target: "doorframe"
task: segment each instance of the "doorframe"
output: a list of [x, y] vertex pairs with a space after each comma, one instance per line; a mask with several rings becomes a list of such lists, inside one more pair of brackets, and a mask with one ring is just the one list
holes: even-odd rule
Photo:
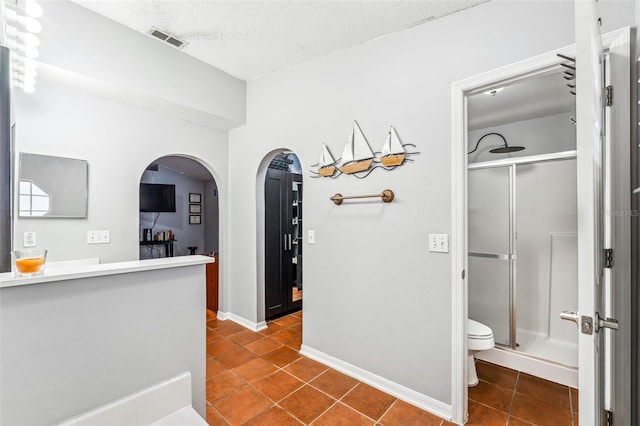
[[[451, 273], [452, 281], [452, 355], [451, 400], [452, 420], [460, 425], [467, 421], [468, 403], [468, 390], [466, 382], [468, 295], [465, 274], [468, 269], [467, 248], [467, 191], [468, 145], [467, 134], [468, 123], [466, 94], [484, 91], [489, 86], [521, 79], [558, 67], [563, 60], [556, 54], [575, 56], [575, 45], [570, 45], [452, 83], [451, 92], [452, 142], [451, 146], [452, 176], [452, 226], [451, 245], [452, 267]], [[631, 30], [627, 27], [613, 31], [602, 36], [603, 47], [608, 48], [617, 37]]]

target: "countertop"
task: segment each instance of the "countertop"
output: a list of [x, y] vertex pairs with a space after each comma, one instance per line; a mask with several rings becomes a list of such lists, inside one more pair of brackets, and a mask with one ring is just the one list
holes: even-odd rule
[[48, 271], [45, 263], [45, 270], [43, 274], [27, 277], [16, 277], [13, 272], [0, 273], [0, 288], [5, 288], [26, 285], [94, 277], [138, 272], [190, 266], [215, 262], [215, 258], [201, 255], [193, 255], [191, 256], [183, 256], [142, 260], [97, 264], [72, 266], [65, 268], [52, 268]]

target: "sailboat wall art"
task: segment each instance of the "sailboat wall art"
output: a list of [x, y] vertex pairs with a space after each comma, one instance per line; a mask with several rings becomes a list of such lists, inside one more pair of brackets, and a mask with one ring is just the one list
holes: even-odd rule
[[389, 167], [402, 165], [406, 157], [406, 152], [393, 126], [392, 125], [386, 140], [383, 146], [380, 158], [381, 163], [386, 167]]
[[336, 163], [327, 146], [323, 143], [320, 157], [320, 161], [317, 163], [318, 169], [317, 173], [323, 177], [328, 177], [333, 176], [336, 170]]
[[351, 135], [347, 143], [344, 148], [339, 167], [342, 172], [346, 174], [351, 174], [368, 170], [371, 166], [375, 156], [357, 122], [354, 121]]
[[407, 147], [415, 148], [414, 144], [403, 144], [393, 126], [391, 126], [380, 152], [373, 152], [363, 132], [358, 123], [354, 121], [351, 133], [339, 159], [335, 160], [326, 144], [322, 144], [320, 156], [320, 161], [312, 166], [311, 177], [324, 177], [337, 178], [343, 174], [355, 176], [356, 178], [363, 179], [376, 169], [391, 171], [402, 165], [412, 161], [411, 156], [420, 152], [408, 152]]

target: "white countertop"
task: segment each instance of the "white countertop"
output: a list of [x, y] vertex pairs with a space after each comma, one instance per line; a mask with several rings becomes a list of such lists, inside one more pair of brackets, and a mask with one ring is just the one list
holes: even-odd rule
[[181, 267], [211, 263], [215, 262], [215, 258], [207, 256], [197, 255], [187, 256], [171, 257], [132, 261], [98, 264], [73, 266], [68, 268], [53, 268], [48, 271], [45, 263], [45, 270], [43, 274], [27, 277], [16, 277], [13, 272], [3, 273], [0, 274], [0, 288], [12, 287], [26, 285], [68, 280], [121, 274]]

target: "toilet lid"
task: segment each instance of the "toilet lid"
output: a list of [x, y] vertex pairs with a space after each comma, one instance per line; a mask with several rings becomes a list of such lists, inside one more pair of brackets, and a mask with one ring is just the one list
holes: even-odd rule
[[487, 337], [492, 336], [492, 330], [487, 326], [479, 322], [475, 321], [471, 319], [468, 319], [468, 337]]

